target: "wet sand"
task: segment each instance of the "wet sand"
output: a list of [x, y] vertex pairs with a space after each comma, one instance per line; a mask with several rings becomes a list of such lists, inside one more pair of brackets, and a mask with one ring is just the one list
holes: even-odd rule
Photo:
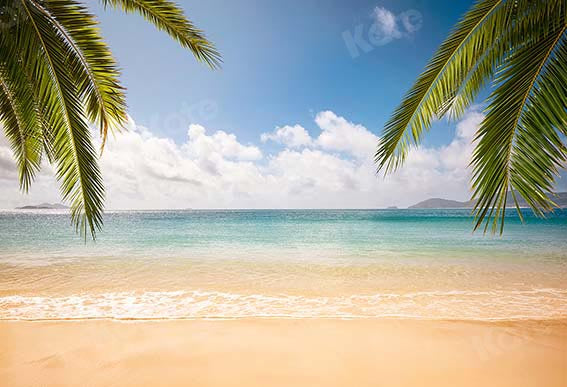
[[240, 319], [242, 320], [110, 321], [105, 320], [34, 322], [10, 321], [0, 322], [0, 384], [4, 386], [67, 386], [82, 385], [151, 386], [158, 385], [191, 386], [479, 386], [567, 386], [567, 320], [499, 322], [441, 321], [372, 319], [365, 320], [309, 319], [290, 320], [278, 319]]

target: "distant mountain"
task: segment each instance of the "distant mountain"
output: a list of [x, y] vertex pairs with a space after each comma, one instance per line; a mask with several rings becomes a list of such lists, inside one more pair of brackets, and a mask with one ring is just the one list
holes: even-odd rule
[[[408, 208], [413, 209], [446, 209], [473, 208], [475, 203], [474, 201], [468, 201], [464, 202], [439, 198], [431, 198], [418, 203]], [[552, 198], [559, 207], [567, 207], [567, 192], [561, 192], [557, 194], [557, 196]], [[518, 195], [516, 195], [518, 199], [518, 203], [520, 207], [529, 207], [525, 200]], [[508, 202], [508, 207], [515, 207], [514, 201], [511, 193], [508, 193], [507, 204]]]
[[16, 207], [16, 209], [68, 209], [69, 207], [62, 204], [56, 203], [51, 204], [49, 203], [41, 203], [43, 204], [33, 205], [29, 205], [20, 207]]
[[409, 207], [411, 209], [451, 209], [468, 208], [472, 207], [472, 202], [462, 202], [453, 200], [449, 200], [440, 198], [430, 198]]

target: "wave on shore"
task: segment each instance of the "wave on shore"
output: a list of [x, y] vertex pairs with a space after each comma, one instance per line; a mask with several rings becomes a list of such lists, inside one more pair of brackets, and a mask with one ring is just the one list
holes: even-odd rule
[[542, 319], [567, 318], [567, 290], [547, 288], [517, 291], [504, 290], [480, 291], [418, 292], [402, 294], [384, 294], [320, 297], [312, 297], [293, 295], [277, 295], [241, 294], [209, 291], [119, 292], [96, 294], [83, 294], [54, 297], [16, 295], [0, 297], [0, 320], [96, 319], [195, 319], [273, 317], [282, 318], [397, 318], [485, 320]]

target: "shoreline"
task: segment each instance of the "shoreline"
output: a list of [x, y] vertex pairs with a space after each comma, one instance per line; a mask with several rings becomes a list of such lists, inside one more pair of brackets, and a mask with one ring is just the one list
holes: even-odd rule
[[409, 319], [308, 319], [248, 318], [224, 320], [122, 320], [0, 321], [0, 380], [9, 385], [76, 385], [88, 380], [92, 386], [121, 385], [269, 386], [310, 385], [343, 386], [351, 385], [442, 386], [564, 386], [567, 382], [567, 319], [495, 321], [420, 320]]

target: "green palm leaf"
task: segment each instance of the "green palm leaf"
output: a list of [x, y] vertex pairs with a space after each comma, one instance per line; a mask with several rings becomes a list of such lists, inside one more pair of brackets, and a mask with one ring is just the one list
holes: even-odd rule
[[493, 92], [489, 98], [485, 117], [475, 139], [477, 144], [471, 163], [473, 167], [473, 197], [477, 202], [474, 210], [476, 218], [475, 230], [486, 220], [485, 232], [492, 223], [492, 231], [503, 230], [508, 194], [511, 190], [515, 202], [519, 193], [539, 216], [553, 209], [554, 203], [550, 197], [556, 177], [566, 158], [565, 137], [567, 117], [567, 56], [565, 52], [565, 29], [567, 25], [567, 2], [563, 0], [532, 1], [524, 0], [481, 0], [474, 5], [443, 44], [424, 72], [387, 123], [376, 154], [378, 170], [392, 171], [402, 164], [409, 148], [420, 143], [423, 132], [430, 127], [432, 120], [445, 114], [456, 119], [472, 104], [479, 92], [492, 81]]
[[220, 55], [214, 46], [208, 41], [203, 32], [194, 26], [185, 16], [182, 10], [173, 2], [166, 0], [101, 0], [105, 6], [111, 6], [115, 8], [119, 8], [128, 13], [138, 13], [161, 30], [167, 33], [184, 47], [190, 49], [198, 60], [206, 63], [212, 68], [220, 67], [221, 59]]
[[28, 85], [25, 83], [14, 84], [20, 80], [9, 77], [16, 75], [13, 70], [0, 65], [0, 122], [2, 122], [5, 130], [6, 136], [9, 140], [18, 165], [20, 188], [25, 192], [27, 192], [35, 174], [40, 168], [42, 152], [42, 144], [41, 133], [38, 133], [37, 117], [29, 87], [20, 87]]
[[34, 96], [34, 90], [30, 83], [31, 75], [22, 69], [22, 63], [13, 40], [2, 34], [0, 38], [0, 83], [0, 121], [4, 127], [6, 136], [10, 142], [18, 166], [20, 187], [26, 193], [41, 163], [43, 142], [41, 126], [42, 121], [39, 109]]
[[108, 47], [103, 41], [94, 16], [88, 13], [84, 7], [72, 0], [48, 0], [42, 5], [35, 1], [31, 0], [38, 9], [50, 16], [57, 33], [63, 37], [73, 50], [75, 55], [69, 59], [76, 61], [72, 64], [76, 70], [71, 75], [75, 78], [74, 82], [78, 90], [80, 97], [85, 99], [87, 113], [90, 121], [98, 123], [102, 139], [103, 148], [106, 140], [108, 128], [119, 129], [124, 125], [127, 119], [125, 97], [121, 86], [118, 80], [119, 73], [114, 59]]
[[28, 48], [23, 56], [26, 63], [30, 64], [34, 74], [38, 77], [42, 105], [46, 106], [46, 118], [53, 133], [53, 153], [57, 167], [57, 176], [61, 183], [61, 191], [63, 198], [71, 203], [71, 216], [76, 227], [84, 236], [89, 230], [93, 238], [102, 224], [104, 189], [100, 172], [98, 166], [96, 153], [91, 140], [90, 131], [78, 90], [71, 75], [76, 69], [72, 65], [77, 62], [72, 46], [59, 34], [48, 16], [32, 2], [24, 2], [23, 8], [27, 16], [17, 31], [32, 44], [38, 47]]
[[[565, 148], [556, 130], [559, 127], [564, 127], [566, 118], [565, 109], [565, 85], [563, 77], [567, 75], [565, 68], [557, 68], [558, 72], [554, 74], [553, 68], [549, 69], [549, 61], [556, 63], [561, 62], [561, 58], [554, 57], [554, 53], [564, 45], [566, 25], [558, 25], [555, 30], [537, 35], [538, 38], [516, 50], [504, 61], [495, 80], [499, 85], [492, 94], [486, 117], [478, 132], [477, 137], [479, 141], [472, 158], [474, 198], [478, 200], [475, 207], [477, 228], [488, 215], [487, 228], [491, 218], [494, 232], [500, 221], [500, 232], [503, 228], [507, 201], [507, 194], [510, 189], [518, 191], [538, 214], [543, 214], [542, 210], [551, 210], [554, 204], [547, 194], [553, 187], [554, 177], [565, 158]], [[543, 90], [544, 85], [550, 88]]]
[[[119, 83], [117, 65], [107, 46], [102, 39], [95, 18], [77, 0], [0, 0], [0, 17], [4, 23], [0, 41], [0, 122], [10, 142], [18, 165], [21, 189], [26, 192], [40, 166], [43, 153], [55, 165], [63, 199], [71, 204], [72, 223], [85, 237], [89, 231], [94, 239], [97, 231], [101, 226], [104, 202], [104, 188], [98, 164], [98, 155], [93, 145], [89, 123], [98, 125], [104, 147], [108, 130], [120, 129], [127, 119], [124, 90]], [[166, 1], [126, 0], [102, 0], [104, 4], [121, 8], [127, 12], [138, 12], [159, 28], [167, 32], [183, 46], [191, 50], [198, 59], [216, 68], [220, 63], [220, 56], [214, 47], [175, 4]]]
[[[410, 146], [419, 144], [423, 133], [440, 114], [444, 112], [468, 72], [494, 41], [499, 33], [508, 22], [510, 5], [502, 0], [484, 0], [479, 2], [469, 11], [442, 45], [425, 70], [408, 93], [399, 107], [393, 114], [390, 120], [386, 123], [384, 132], [375, 157], [379, 170], [383, 169], [387, 172], [393, 171], [402, 165]], [[465, 110], [463, 105], [460, 110]]]

